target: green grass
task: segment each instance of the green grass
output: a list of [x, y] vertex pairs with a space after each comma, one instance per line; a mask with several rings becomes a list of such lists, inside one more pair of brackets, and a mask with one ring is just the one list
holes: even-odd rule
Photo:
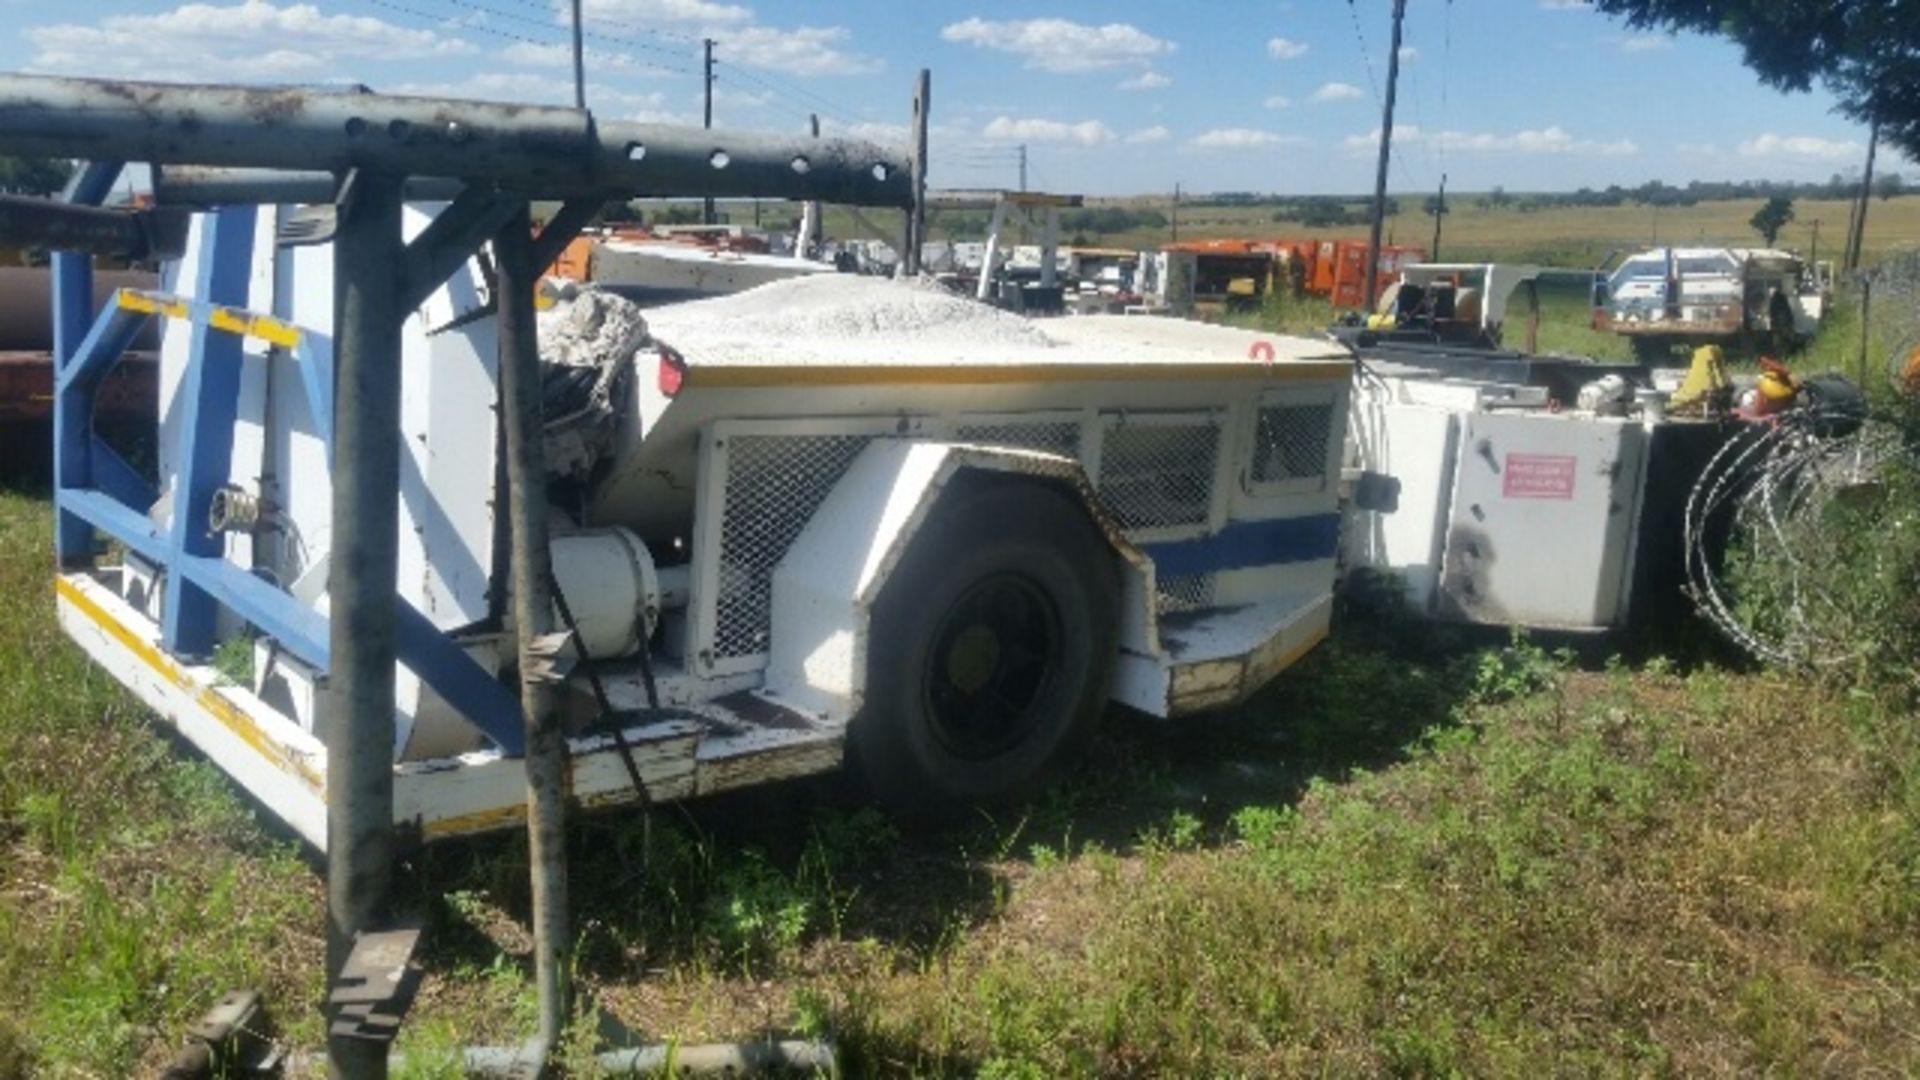
[[[1030, 806], [944, 835], [909, 836], [825, 783], [786, 785], [653, 813], [581, 820], [569, 830], [582, 1036], [571, 1049], [579, 1076], [598, 1008], [647, 1038], [695, 1042], [788, 1031], [837, 1039], [851, 1075], [1058, 1076], [1083, 1075], [1909, 1073], [1920, 1069], [1920, 730], [1910, 702], [1865, 688], [1812, 686], [1789, 673], [1681, 670], [1659, 656], [1614, 660], [1346, 612], [1335, 640], [1242, 709], [1168, 725], [1114, 714], [1081, 774]], [[46, 501], [0, 493], [0, 1018], [0, 1077], [149, 1074], [216, 995], [254, 984], [302, 1044], [315, 1046], [322, 952], [319, 871], [254, 816], [217, 771], [157, 734], [129, 699], [52, 628]], [[532, 1030], [525, 843], [513, 834], [440, 845], [408, 857], [399, 904], [428, 918], [427, 980], [403, 1040], [409, 1077], [452, 1076], [460, 1044], [516, 1042]]]
[[191, 1021], [231, 988], [264, 988], [294, 1031], [315, 1038], [319, 1026], [309, 1007], [318, 988], [315, 957], [322, 929], [319, 881], [296, 847], [260, 826], [217, 769], [158, 736], [134, 701], [62, 640], [53, 627], [49, 514], [45, 500], [0, 489], [0, 786], [0, 1075], [124, 1076], [154, 1071]]
[[[1756, 246], [1762, 241], [1747, 222], [1763, 200], [1727, 200], [1658, 209], [1632, 204], [1615, 207], [1561, 207], [1532, 212], [1488, 207], [1474, 194], [1452, 194], [1440, 252], [1447, 260], [1529, 262], [1574, 269], [1592, 268], [1613, 250], [1635, 250], [1662, 244]], [[1178, 210], [1179, 239], [1188, 240], [1220, 237], [1366, 239], [1366, 226], [1311, 228], [1295, 222], [1273, 222], [1271, 207], [1188, 204]], [[1796, 218], [1779, 235], [1777, 244], [1825, 259], [1838, 259], [1849, 214], [1846, 201], [1800, 199], [1795, 202]], [[1897, 250], [1912, 249], [1920, 239], [1920, 194], [1872, 201], [1863, 247], [1866, 266]], [[1386, 242], [1429, 246], [1432, 238], [1432, 219], [1416, 211], [1426, 194], [1399, 193], [1403, 212], [1387, 219]], [[935, 215], [928, 234], [934, 239], [984, 240], [986, 211], [948, 211]], [[1173, 238], [1170, 228], [1084, 236], [1089, 243], [1154, 249]], [[829, 207], [824, 220], [828, 237], [867, 235], [844, 211]], [[1171, 202], [1164, 195], [1090, 201], [1171, 212]], [[1817, 246], [1813, 228], [1819, 222]]]

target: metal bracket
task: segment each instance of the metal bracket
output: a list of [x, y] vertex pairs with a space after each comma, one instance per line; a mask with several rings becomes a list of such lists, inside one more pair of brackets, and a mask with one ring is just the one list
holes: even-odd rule
[[328, 1002], [334, 1009], [331, 1031], [332, 1035], [377, 1042], [390, 1042], [396, 1036], [419, 987], [423, 973], [414, 958], [422, 933], [419, 926], [382, 931], [359, 933], [329, 992]]

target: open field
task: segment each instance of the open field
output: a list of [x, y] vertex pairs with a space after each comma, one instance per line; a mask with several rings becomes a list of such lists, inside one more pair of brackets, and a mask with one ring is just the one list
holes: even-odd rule
[[[1747, 222], [1762, 203], [1759, 199], [1704, 202], [1688, 207], [1653, 208], [1636, 204], [1613, 207], [1557, 207], [1531, 212], [1487, 206], [1480, 195], [1450, 193], [1441, 251], [1447, 259], [1516, 261], [1571, 268], [1592, 268], [1611, 251], [1670, 244], [1760, 245], [1760, 239]], [[1366, 239], [1365, 226], [1313, 228], [1294, 222], [1274, 222], [1272, 207], [1183, 205], [1177, 214], [1180, 238], [1309, 236], [1325, 239]], [[1865, 263], [1871, 264], [1889, 252], [1920, 247], [1920, 194], [1872, 200], [1865, 237]], [[1796, 219], [1783, 230], [1777, 243], [1809, 255], [1815, 254], [1813, 222], [1819, 222], [1818, 258], [1837, 258], [1843, 246], [1849, 210], [1846, 201], [1796, 199]], [[1429, 246], [1433, 220], [1417, 211], [1425, 193], [1400, 193], [1402, 212], [1387, 219], [1388, 241]], [[984, 239], [985, 213], [937, 214], [928, 232], [935, 238]], [[1153, 249], [1171, 239], [1168, 228], [1086, 236], [1093, 243]], [[852, 219], [830, 208], [825, 216], [828, 236], [863, 235]], [[1170, 198], [1123, 199], [1126, 207], [1172, 215]], [[894, 215], [874, 215], [876, 224], [891, 225]], [[1364, 203], [1357, 199], [1348, 205], [1358, 211]]]

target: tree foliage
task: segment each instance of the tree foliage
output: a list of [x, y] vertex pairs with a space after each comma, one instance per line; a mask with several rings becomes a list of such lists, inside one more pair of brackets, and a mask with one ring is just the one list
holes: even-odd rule
[[55, 159], [0, 155], [0, 193], [39, 196], [48, 196], [62, 191], [74, 170], [73, 162]]
[[1750, 225], [1761, 235], [1768, 246], [1774, 245], [1781, 229], [1794, 219], [1793, 199], [1785, 196], [1773, 196], [1750, 218]]
[[1695, 31], [1727, 37], [1742, 48], [1746, 62], [1769, 84], [1784, 90], [1805, 91], [1817, 81], [1826, 84], [1839, 99], [1841, 112], [1863, 122], [1880, 121], [1882, 137], [1911, 157], [1920, 157], [1920, 11], [1912, 0], [1595, 0], [1595, 7], [1642, 29]]

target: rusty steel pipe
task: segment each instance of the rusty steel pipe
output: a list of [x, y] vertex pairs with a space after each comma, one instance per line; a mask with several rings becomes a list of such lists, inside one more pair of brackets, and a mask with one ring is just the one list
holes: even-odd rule
[[[250, 204], [280, 205], [293, 204], [321, 204], [335, 202], [341, 179], [328, 171], [291, 171], [257, 168], [177, 166], [154, 168], [153, 193], [157, 205], [207, 208], [223, 205]], [[468, 186], [457, 178], [414, 177], [404, 181], [403, 196], [408, 201], [452, 201]]]
[[567, 975], [569, 942], [564, 821], [569, 782], [559, 679], [552, 670], [555, 627], [550, 585], [552, 578], [538, 346], [533, 296], [540, 267], [535, 265], [529, 211], [523, 202], [496, 234], [493, 247], [499, 283], [497, 342], [501, 408], [504, 418], [512, 609], [518, 637], [518, 666], [526, 730], [525, 767], [535, 973], [539, 1010], [539, 1039], [549, 1049], [560, 1045], [569, 1012]]
[[587, 194], [790, 198], [906, 208], [912, 203], [905, 157], [859, 141], [729, 133], [674, 126], [597, 120], [589, 111], [553, 107], [341, 92], [47, 77], [0, 74], [0, 142], [10, 153], [181, 164], [337, 172], [357, 168], [403, 176], [455, 177], [538, 198]]

